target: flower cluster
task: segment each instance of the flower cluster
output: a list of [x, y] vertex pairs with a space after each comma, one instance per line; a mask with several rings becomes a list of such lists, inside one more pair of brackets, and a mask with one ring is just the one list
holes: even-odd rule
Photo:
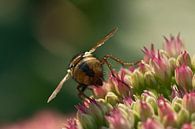
[[171, 35], [169, 39], [165, 37], [164, 48], [159, 50], [155, 49], [153, 44], [150, 49], [143, 47], [144, 58], [135, 66], [131, 66], [130, 68], [121, 68], [119, 72], [113, 71], [115, 76], [110, 75], [107, 81], [100, 87], [93, 87], [93, 94], [90, 99], [85, 100], [81, 105], [76, 106], [78, 110], [75, 118], [67, 121], [65, 128], [68, 129], [135, 129], [133, 128], [142, 129], [175, 129], [179, 128], [184, 129], [191, 129], [195, 128], [195, 73], [195, 56], [191, 58], [188, 52], [185, 50], [183, 42], [179, 35], [175, 37]]

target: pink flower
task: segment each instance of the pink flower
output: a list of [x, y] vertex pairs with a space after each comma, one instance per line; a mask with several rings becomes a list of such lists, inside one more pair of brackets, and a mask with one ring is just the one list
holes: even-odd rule
[[169, 39], [165, 37], [164, 36], [165, 41], [164, 46], [165, 51], [167, 51], [167, 52], [170, 57], [176, 57], [184, 50], [184, 46], [183, 42], [180, 38], [180, 36], [178, 33], [177, 37], [172, 36], [171, 35]]
[[172, 109], [170, 104], [164, 99], [166, 98], [161, 97], [159, 98], [157, 104], [158, 102], [158, 113], [161, 120], [166, 127], [168, 126], [172, 126], [172, 127], [176, 126], [177, 122], [176, 124], [176, 118], [177, 118], [176, 114], [173, 109]]
[[67, 121], [67, 122], [65, 126], [65, 129], [78, 129], [76, 119], [70, 119], [68, 120]]
[[180, 52], [182, 53], [178, 56], [177, 61], [177, 65], [180, 66], [184, 64], [191, 67], [191, 59], [189, 53], [186, 51], [182, 51], [184, 52]]
[[92, 89], [95, 96], [99, 98], [104, 98], [106, 96], [107, 92], [111, 90], [111, 86], [112, 86], [110, 82], [105, 82], [104, 81], [103, 86], [97, 86], [99, 87], [95, 86], [92, 88]]
[[144, 129], [164, 129], [164, 128], [162, 124], [159, 124], [161, 123], [156, 120], [151, 118], [149, 118], [143, 123], [142, 124], [141, 128]]
[[171, 95], [172, 99], [176, 97], [177, 97], [181, 98], [183, 95], [182, 91], [178, 89], [176, 85], [172, 86], [172, 91]]
[[128, 96], [129, 97], [125, 97], [123, 100], [123, 103], [127, 105], [131, 105], [133, 103], [133, 99], [132, 98]]
[[152, 67], [148, 64], [143, 61], [141, 62], [140, 62], [138, 66], [140, 66], [138, 68], [140, 72], [145, 73], [152, 70]]
[[2, 127], [0, 127], [2, 129], [58, 129], [63, 127], [64, 125], [65, 118], [64, 118], [60, 115], [59, 114], [48, 111], [45, 111], [41, 112], [37, 114], [33, 117], [27, 120], [19, 122], [9, 125]]
[[113, 88], [110, 89], [114, 89], [117, 94], [123, 97], [128, 96], [132, 93], [130, 93], [131, 91], [131, 89], [129, 79], [125, 78], [129, 76], [127, 73], [128, 73], [128, 71], [124, 69], [121, 69], [119, 73], [118, 73], [114, 71], [113, 71], [115, 75], [115, 77], [111, 76], [109, 77], [110, 81], [111, 84], [112, 82]]
[[[134, 121], [129, 121], [129, 118], [126, 118], [129, 116], [125, 116], [128, 114], [123, 114], [123, 112], [122, 112], [118, 109], [113, 109], [110, 113], [110, 114], [106, 116], [106, 118], [109, 123], [109, 129], [132, 129], [134, 125], [134, 123], [130, 123]], [[134, 117], [130, 118], [133, 119], [133, 118]]]
[[144, 61], [147, 63], [149, 63], [150, 59], [154, 58], [157, 54], [157, 52], [154, 47], [154, 44], [151, 44], [151, 49], [149, 50], [148, 48], [144, 47], [142, 50], [145, 55], [144, 56]]
[[183, 125], [181, 129], [193, 129], [194, 127], [189, 123], [187, 123]]
[[144, 102], [146, 101], [140, 100], [140, 116], [142, 121], [146, 121], [148, 117], [149, 118], [153, 117], [154, 113], [153, 107], [148, 103]]
[[189, 67], [184, 64], [184, 65], [177, 67], [175, 71], [175, 78], [176, 82], [180, 87], [182, 89], [186, 92], [190, 90], [191, 88], [192, 90], [192, 83], [193, 73], [190, 67]]
[[170, 82], [171, 76], [172, 76], [171, 67], [167, 57], [163, 55], [162, 56], [158, 50], [158, 55], [152, 59], [151, 64], [154, 70], [156, 76], [161, 82], [162, 83]]
[[195, 92], [190, 92], [192, 93], [188, 93], [184, 95], [183, 99], [183, 103], [182, 104], [184, 107], [185, 108], [191, 113], [194, 113], [195, 111]]

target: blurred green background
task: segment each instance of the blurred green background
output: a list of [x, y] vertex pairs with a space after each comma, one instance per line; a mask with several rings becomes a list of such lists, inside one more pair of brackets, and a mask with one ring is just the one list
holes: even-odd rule
[[148, 46], [153, 42], [158, 48], [162, 47], [163, 35], [176, 34], [180, 33], [186, 44], [186, 46], [191, 53], [195, 50], [194, 46], [195, 36], [195, 9], [194, 7], [195, 1], [191, 0], [184, 1], [172, 0], [157, 1], [153, 0], [65, 0], [0, 0], [0, 123], [9, 122], [24, 119], [41, 110], [49, 109], [63, 113], [70, 113], [75, 111], [74, 106], [80, 102], [77, 96], [76, 83], [72, 80], [67, 81], [62, 90], [55, 100], [47, 105], [46, 100], [58, 83], [66, 73], [66, 69], [70, 59], [76, 54], [80, 52], [85, 51], [94, 46], [95, 42], [101, 38], [115, 26], [119, 28], [117, 34], [104, 45], [96, 51], [97, 57], [102, 57], [106, 54], [111, 54], [124, 60], [129, 61], [139, 60], [143, 55], [140, 50], [144, 46]]

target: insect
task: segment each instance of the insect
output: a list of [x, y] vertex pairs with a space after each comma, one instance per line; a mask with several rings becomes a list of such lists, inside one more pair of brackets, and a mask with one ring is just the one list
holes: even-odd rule
[[109, 59], [111, 59], [123, 65], [127, 66], [131, 66], [136, 64], [138, 63], [128, 63], [124, 62], [117, 58], [111, 55], [106, 55], [101, 59], [99, 59], [93, 55], [97, 48], [101, 46], [109, 39], [115, 34], [118, 28], [116, 27], [115, 27], [104, 37], [96, 43], [96, 45], [88, 51], [81, 53], [74, 57], [73, 58], [70, 63], [68, 68], [67, 73], [63, 79], [61, 81], [48, 99], [48, 103], [53, 99], [55, 98], [58, 93], [61, 89], [65, 81], [67, 81], [71, 76], [78, 84], [77, 89], [79, 93], [78, 94], [80, 98], [85, 97], [87, 97], [88, 96], [84, 94], [84, 91], [91, 86], [102, 86], [103, 84], [104, 77], [103, 76], [103, 65], [106, 64], [111, 72], [112, 75], [115, 76], [112, 69], [111, 65], [108, 60]]

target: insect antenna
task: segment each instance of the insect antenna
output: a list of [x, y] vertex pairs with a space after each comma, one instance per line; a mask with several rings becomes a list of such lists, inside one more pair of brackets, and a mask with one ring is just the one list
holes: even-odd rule
[[67, 70], [67, 73], [64, 77], [60, 82], [56, 88], [50, 96], [47, 101], [48, 104], [51, 100], [53, 100], [54, 99], [61, 89], [65, 81], [67, 81], [71, 76], [71, 71], [69, 70]]
[[97, 48], [101, 46], [108, 40], [117, 32], [118, 28], [116, 27], [112, 29], [107, 35], [97, 42], [95, 47], [91, 48], [89, 51], [89, 53], [93, 53]]

